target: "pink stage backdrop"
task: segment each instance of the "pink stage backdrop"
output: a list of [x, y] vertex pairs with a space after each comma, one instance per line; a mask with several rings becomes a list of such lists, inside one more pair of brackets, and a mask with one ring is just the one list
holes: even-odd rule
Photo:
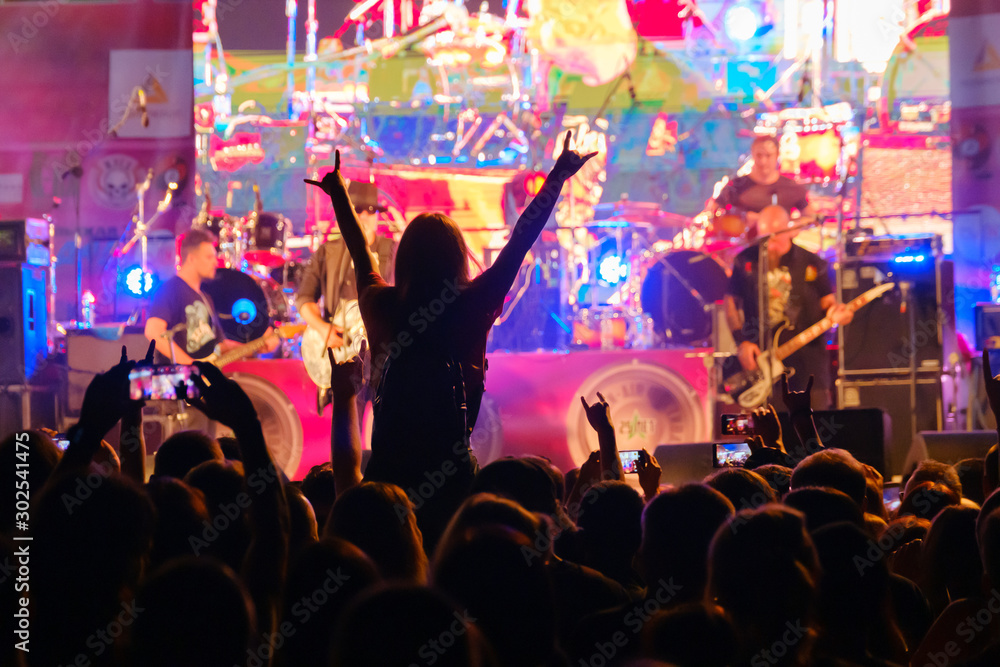
[[[472, 440], [473, 449], [482, 466], [502, 456], [536, 454], [547, 456], [564, 471], [578, 466], [599, 443], [587, 423], [580, 401], [581, 394], [593, 402], [599, 390], [611, 404], [620, 450], [645, 448], [652, 454], [658, 445], [706, 441], [712, 434], [707, 400], [708, 376], [702, 357], [692, 356], [704, 350], [620, 350], [561, 353], [490, 354], [483, 407]], [[330, 460], [330, 408], [322, 418], [315, 411], [315, 389], [299, 360], [268, 361], [257, 360], [235, 363], [226, 368], [248, 392], [258, 407], [272, 453], [290, 477], [302, 478], [312, 466]]]
[[[5, 93], [0, 109], [0, 220], [52, 214], [56, 227], [56, 246], [59, 258], [57, 319], [69, 319], [75, 312], [76, 255], [72, 238], [78, 229], [83, 242], [80, 258], [84, 287], [98, 295], [98, 309], [111, 307], [116, 266], [109, 260], [111, 247], [126, 230], [137, 202], [136, 187], [153, 170], [152, 184], [145, 197], [147, 220], [172, 180], [179, 184], [171, 205], [158, 219], [153, 227], [172, 237], [175, 225], [188, 223], [193, 215], [195, 150], [193, 130], [192, 4], [141, 0], [129, 3], [73, 4], [58, 2], [20, 2], [0, 5], [0, 89]], [[154, 246], [153, 269], [172, 271], [172, 254]], [[137, 103], [139, 86], [145, 92], [148, 126], [143, 128]], [[121, 264], [139, 263], [135, 252]], [[128, 115], [114, 137], [109, 131]]]

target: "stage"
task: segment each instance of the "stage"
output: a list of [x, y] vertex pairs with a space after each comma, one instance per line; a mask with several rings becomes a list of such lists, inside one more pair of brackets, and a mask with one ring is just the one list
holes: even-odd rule
[[[472, 446], [481, 466], [500, 457], [533, 454], [546, 456], [564, 471], [580, 465], [597, 445], [596, 436], [586, 422], [579, 396], [594, 401], [599, 390], [611, 404], [621, 450], [646, 448], [651, 454], [658, 445], [706, 441], [711, 438], [711, 408], [703, 349], [667, 349], [516, 353], [495, 353], [488, 356], [489, 366], [482, 409], [472, 437]], [[311, 467], [330, 460], [330, 407], [322, 418], [316, 414], [316, 389], [299, 360], [257, 360], [233, 363], [225, 369], [242, 385], [256, 405], [274, 456], [291, 478], [302, 478]], [[366, 416], [366, 442], [370, 427], [370, 411]]]

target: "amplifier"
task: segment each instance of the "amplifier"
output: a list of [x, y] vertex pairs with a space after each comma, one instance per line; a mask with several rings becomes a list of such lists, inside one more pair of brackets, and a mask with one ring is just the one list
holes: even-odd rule
[[46, 290], [48, 273], [46, 269], [25, 264], [0, 265], [0, 324], [0, 385], [23, 385], [31, 381], [36, 374], [42, 370], [48, 355], [48, 320]]
[[[886, 476], [903, 474], [903, 466], [914, 436], [919, 431], [941, 431], [943, 422], [942, 386], [940, 375], [922, 375], [913, 380], [908, 377], [874, 377], [862, 379], [838, 380], [838, 403], [841, 408], [877, 408], [883, 411], [890, 421], [888, 436], [885, 440]], [[854, 437], [862, 438], [874, 436], [866, 431]]]
[[25, 263], [36, 266], [48, 266], [50, 262], [49, 251], [50, 240], [49, 223], [43, 219], [28, 218], [23, 220], [7, 221], [0, 221], [0, 262]]
[[839, 328], [838, 337], [841, 354], [840, 373], [842, 377], [873, 375], [907, 375], [910, 371], [911, 361], [919, 372], [941, 372], [948, 355], [956, 349], [953, 274], [953, 263], [925, 255], [922, 259], [901, 263], [888, 259], [863, 257], [844, 260], [842, 267], [842, 300], [847, 302], [875, 286], [887, 282], [895, 282], [895, 288], [857, 312], [851, 324]]
[[872, 236], [857, 237], [848, 241], [845, 247], [846, 257], [869, 257], [893, 260], [900, 263], [918, 261], [920, 257], [929, 258], [940, 255], [942, 251], [942, 237], [937, 234], [900, 234], [896, 235]]

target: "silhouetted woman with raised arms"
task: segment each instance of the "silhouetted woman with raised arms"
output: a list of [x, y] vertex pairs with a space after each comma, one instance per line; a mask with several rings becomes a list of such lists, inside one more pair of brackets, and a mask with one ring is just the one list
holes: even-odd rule
[[478, 415], [484, 389], [486, 341], [524, 257], [548, 220], [564, 185], [596, 152], [584, 156], [570, 148], [571, 132], [566, 133], [560, 154], [543, 187], [518, 220], [508, 242], [491, 267], [475, 278], [469, 278], [469, 251], [458, 225], [443, 213], [424, 213], [411, 220], [400, 240], [395, 263], [395, 286], [387, 285], [375, 267], [340, 171], [340, 155], [337, 151], [334, 171], [327, 173], [321, 182], [306, 179], [330, 195], [339, 227], [354, 262], [361, 312], [368, 334], [373, 363], [371, 378], [375, 390], [372, 455], [364, 478], [399, 483], [412, 498], [416, 491], [423, 501], [445, 494], [442, 487], [461, 487], [463, 496], [477, 467], [469, 449], [469, 435]]

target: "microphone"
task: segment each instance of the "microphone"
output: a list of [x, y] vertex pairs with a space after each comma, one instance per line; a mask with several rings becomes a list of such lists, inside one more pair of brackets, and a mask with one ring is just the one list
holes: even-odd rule
[[149, 118], [146, 103], [146, 94], [141, 86], [137, 88], [138, 107], [141, 117], [141, 125], [145, 128], [149, 126]]

